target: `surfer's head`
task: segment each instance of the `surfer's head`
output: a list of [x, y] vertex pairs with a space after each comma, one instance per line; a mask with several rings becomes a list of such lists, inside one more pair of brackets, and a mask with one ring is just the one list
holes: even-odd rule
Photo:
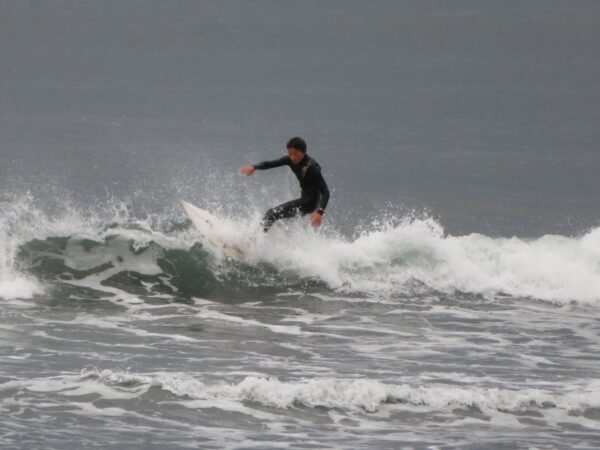
[[287, 143], [286, 148], [287, 146], [288, 155], [293, 164], [299, 164], [302, 160], [306, 154], [307, 149], [306, 142], [300, 137], [292, 137]]

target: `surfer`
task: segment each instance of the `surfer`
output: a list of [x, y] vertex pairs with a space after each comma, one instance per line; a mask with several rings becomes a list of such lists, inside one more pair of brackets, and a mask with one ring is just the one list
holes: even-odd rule
[[243, 175], [250, 176], [257, 170], [264, 170], [288, 165], [298, 179], [301, 189], [301, 197], [270, 209], [266, 213], [263, 219], [262, 224], [266, 233], [275, 221], [285, 218], [291, 218], [298, 214], [305, 215], [311, 213], [311, 226], [316, 227], [320, 226], [330, 195], [328, 187], [321, 173], [321, 167], [314, 159], [307, 154], [306, 142], [301, 137], [294, 137], [288, 141], [287, 146], [288, 155], [276, 160], [261, 162], [257, 164], [244, 166], [239, 170]]

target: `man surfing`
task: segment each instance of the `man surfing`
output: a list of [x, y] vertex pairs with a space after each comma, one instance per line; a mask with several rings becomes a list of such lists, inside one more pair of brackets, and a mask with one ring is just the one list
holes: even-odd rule
[[321, 173], [321, 167], [312, 157], [308, 156], [306, 143], [301, 137], [294, 137], [288, 141], [287, 146], [288, 155], [276, 160], [260, 162], [260, 163], [241, 167], [240, 172], [248, 177], [258, 170], [265, 170], [288, 165], [298, 179], [301, 189], [301, 197], [270, 209], [266, 213], [263, 219], [262, 224], [266, 233], [275, 221], [296, 216], [299, 212], [302, 216], [311, 213], [311, 226], [316, 227], [320, 226], [330, 195], [328, 187]]

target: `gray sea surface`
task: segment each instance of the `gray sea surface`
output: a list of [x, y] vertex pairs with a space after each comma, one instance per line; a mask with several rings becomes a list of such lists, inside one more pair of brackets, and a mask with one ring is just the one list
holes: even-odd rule
[[[600, 226], [600, 52], [600, 4], [596, 1], [316, 1], [0, 0], [0, 449], [210, 449], [513, 449], [598, 448], [600, 444]], [[307, 140], [310, 154], [319, 161], [332, 194], [322, 228], [311, 230], [306, 218], [277, 225], [266, 235], [259, 228], [265, 209], [298, 196], [297, 180], [286, 167], [242, 177], [238, 167], [283, 156], [287, 139], [298, 134]], [[224, 239], [244, 249], [244, 259], [235, 262], [205, 240], [182, 211], [182, 198], [210, 210]]]

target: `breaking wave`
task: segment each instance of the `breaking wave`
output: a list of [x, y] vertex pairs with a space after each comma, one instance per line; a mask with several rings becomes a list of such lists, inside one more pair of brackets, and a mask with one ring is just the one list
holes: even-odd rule
[[421, 406], [436, 410], [461, 407], [478, 409], [482, 411], [518, 412], [528, 410], [540, 410], [555, 409], [570, 413], [579, 413], [600, 408], [600, 394], [597, 383], [560, 389], [556, 387], [512, 389], [448, 385], [435, 385], [423, 386], [407, 384], [392, 384], [370, 379], [344, 379], [332, 378], [285, 381], [257, 376], [248, 376], [236, 383], [221, 380], [205, 381], [183, 374], [156, 373], [152, 374], [137, 374], [126, 372], [89, 368], [82, 370], [80, 375], [63, 375], [56, 377], [7, 382], [0, 385], [0, 390], [5, 391], [53, 392], [72, 397], [97, 394], [106, 399], [130, 399], [144, 396], [154, 387], [175, 395], [175, 400], [192, 402], [187, 406], [212, 407], [218, 408], [230, 402], [248, 402], [263, 406], [283, 409], [298, 406], [314, 408], [338, 409], [357, 412], [376, 412], [385, 404], [405, 404], [411, 406]]
[[453, 236], [445, 234], [443, 227], [432, 219], [406, 219], [372, 227], [354, 238], [343, 237], [330, 228], [316, 232], [301, 222], [278, 227], [265, 235], [259, 231], [258, 214], [244, 218], [227, 217], [221, 220], [220, 227], [227, 239], [243, 247], [247, 258], [241, 262], [230, 261], [220, 255], [197, 233], [181, 210], [170, 217], [138, 219], [130, 218], [126, 207], [118, 206], [110, 214], [100, 217], [67, 208], [60, 217], [50, 217], [34, 207], [29, 199], [4, 204], [0, 225], [0, 297], [7, 299], [32, 297], [50, 289], [89, 289], [118, 296], [120, 292], [141, 296], [156, 295], [252, 298], [252, 292], [284, 292], [290, 289], [363, 295], [373, 298], [389, 298], [435, 292], [476, 294], [491, 298], [500, 296], [523, 297], [559, 303], [579, 302], [593, 305], [600, 304], [600, 227], [576, 237], [549, 235], [535, 239], [497, 238], [476, 234]]

